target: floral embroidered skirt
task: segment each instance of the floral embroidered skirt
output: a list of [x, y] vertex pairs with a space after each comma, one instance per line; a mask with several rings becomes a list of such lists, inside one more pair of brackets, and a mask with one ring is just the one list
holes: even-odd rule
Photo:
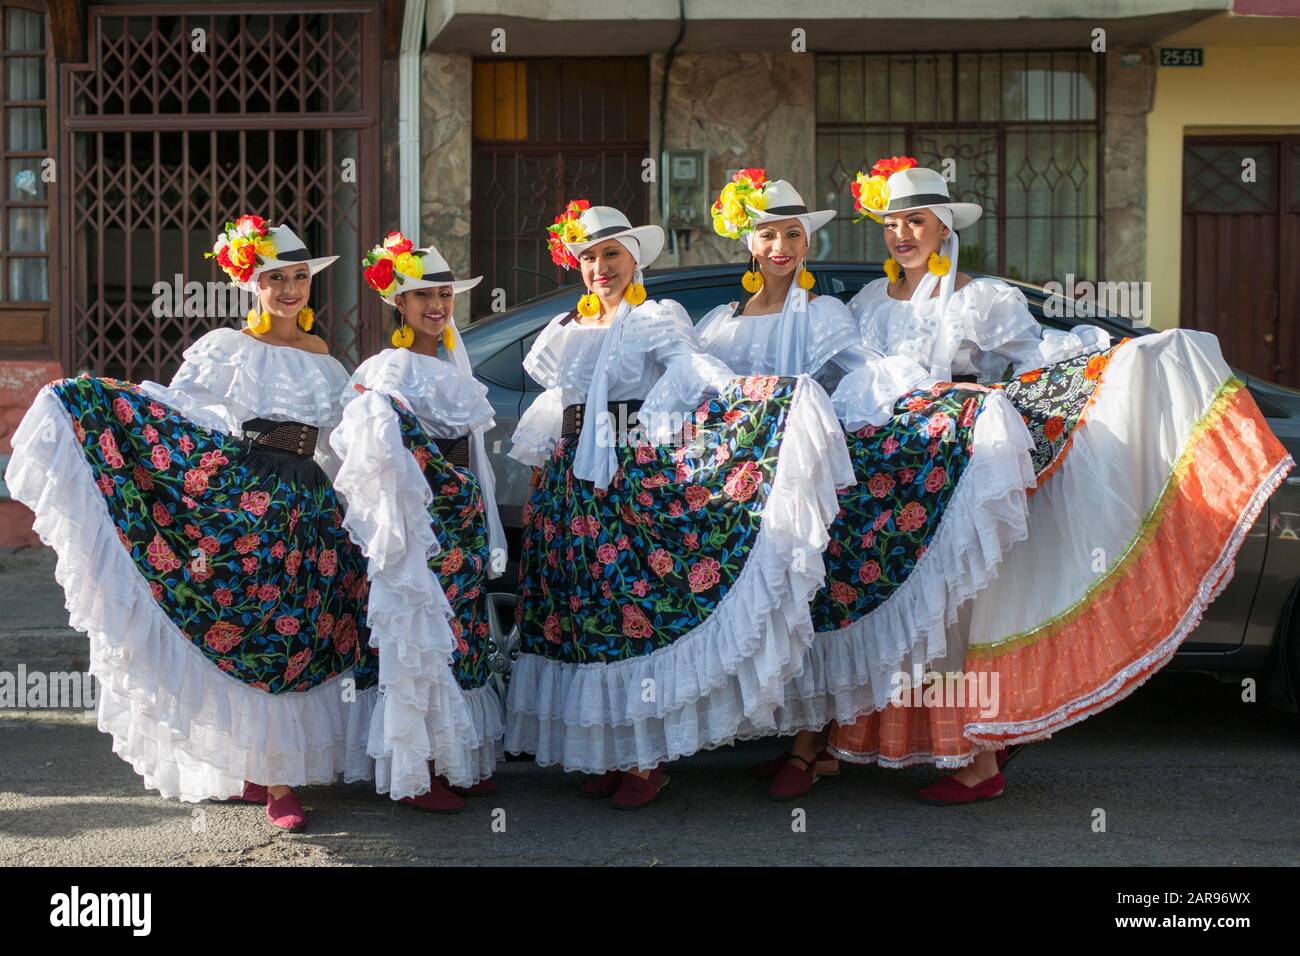
[[465, 691], [486, 686], [492, 672], [488, 659], [489, 628], [486, 584], [490, 567], [490, 554], [486, 513], [479, 483], [470, 469], [457, 467], [444, 458], [436, 444], [426, 436], [415, 416], [394, 400], [392, 405], [399, 418], [403, 443], [414, 456], [433, 494], [429, 511], [439, 550], [429, 561], [430, 569], [436, 574], [454, 613], [450, 624], [455, 640], [452, 668], [458, 683]]
[[677, 445], [619, 447], [620, 466], [607, 490], [573, 477], [576, 438], [562, 438], [549, 463], [535, 471], [532, 494], [524, 512], [518, 620], [521, 654], [512, 671], [507, 710], [507, 751], [532, 753], [540, 763], [589, 772], [644, 767], [747, 736], [775, 732], [774, 712], [812, 634], [807, 601], [818, 582], [815, 569], [836, 504], [833, 466], [843, 457], [842, 442], [826, 394], [808, 379], [765, 377], [741, 379], [696, 409], [690, 440]]
[[1041, 739], [1124, 698], [1167, 662], [1230, 579], [1237, 550], [1271, 494], [1294, 465], [1250, 395], [1224, 362], [1213, 335], [1174, 330], [1123, 342], [1113, 348], [1026, 373], [988, 393], [1009, 399], [1035, 439], [1031, 453], [1036, 480], [1028, 501], [1027, 534], [1009, 545], [996, 573], [948, 626], [946, 647], [896, 685], [887, 706], [832, 729], [831, 746], [844, 759], [895, 766], [924, 762], [951, 768], [969, 763], [979, 751]]
[[59, 555], [59, 579], [67, 594], [73, 625], [91, 634], [92, 670], [101, 684], [100, 727], [115, 736], [115, 750], [134, 765], [152, 789], [191, 800], [237, 793], [244, 781], [291, 785], [368, 777], [364, 740], [378, 667], [368, 646], [365, 562], [342, 528], [339, 503], [326, 476], [312, 460], [258, 447], [243, 439], [203, 429], [125, 382], [85, 376], [56, 382], [42, 390], [14, 438], [14, 457], [7, 474], [16, 496], [36, 511], [35, 529]]
[[900, 397], [889, 421], [844, 435], [857, 483], [842, 490], [825, 555], [826, 583], [812, 598], [812, 615], [817, 634], [801, 672], [790, 683], [780, 721], [782, 733], [821, 729], [832, 720], [847, 722], [885, 706], [901, 674], [920, 679], [928, 664], [947, 655], [946, 627], [960, 605], [992, 578], [1007, 547], [1025, 533], [1026, 487], [1033, 481], [1028, 452], [1032, 439], [1005, 395], [943, 383]]

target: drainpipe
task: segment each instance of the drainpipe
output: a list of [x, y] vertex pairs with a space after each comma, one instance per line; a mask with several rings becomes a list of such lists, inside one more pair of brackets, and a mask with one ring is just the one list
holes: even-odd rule
[[[658, 172], [658, 189], [662, 221], [667, 221], [668, 199], [665, 188], [666, 164], [666, 114], [668, 90], [669, 72], [676, 51], [682, 41], [686, 27], [685, 8], [685, 0], [679, 0], [679, 24], [676, 38], [665, 54], [664, 65], [661, 80], [660, 105], [658, 118], [660, 150], [660, 156]], [[676, 253], [676, 235], [674, 231], [666, 230], [669, 252]]]
[[399, 220], [401, 231], [419, 246], [424, 244], [420, 229], [421, 214], [420, 125], [420, 81], [422, 42], [427, 0], [405, 0], [399, 59], [399, 114], [398, 131], [399, 153]]

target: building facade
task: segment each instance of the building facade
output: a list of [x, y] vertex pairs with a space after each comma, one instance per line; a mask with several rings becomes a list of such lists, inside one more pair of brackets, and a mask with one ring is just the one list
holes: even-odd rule
[[[1251, 374], [1300, 386], [1300, 249], [1300, 0], [1152, 0], [1107, 4], [1105, 18], [1052, 0], [971, 4], [829, 0], [802, 5], [752, 0], [742, 10], [718, 0], [648, 0], [591, 5], [549, 0], [341, 0], [334, 2], [116, 2], [0, 0], [3, 189], [0, 216], [0, 455], [34, 392], [48, 379], [85, 370], [132, 379], [170, 377], [186, 344], [213, 326], [238, 320], [247, 304], [225, 298], [215, 265], [202, 259], [216, 224], [243, 209], [293, 224], [311, 248], [341, 255], [312, 297], [335, 354], [351, 365], [383, 343], [386, 319], [352, 267], [367, 244], [395, 225], [439, 245], [455, 271], [488, 277], [460, 306], [464, 323], [575, 279], [556, 271], [539, 238], [563, 202], [581, 196], [667, 227], [671, 244], [658, 266], [738, 260], [740, 248], [713, 235], [706, 207], [732, 170], [754, 164], [794, 183], [812, 205], [840, 208], [842, 217], [817, 236], [817, 259], [883, 259], [880, 230], [853, 223], [848, 183], [877, 157], [904, 153], [949, 172], [956, 197], [982, 203], [987, 214], [962, 240], [962, 267], [1038, 282], [1134, 284], [1128, 313], [1155, 326], [1190, 325], [1220, 334], [1230, 361]], [[29, 513], [0, 492], [0, 547], [32, 542]]]

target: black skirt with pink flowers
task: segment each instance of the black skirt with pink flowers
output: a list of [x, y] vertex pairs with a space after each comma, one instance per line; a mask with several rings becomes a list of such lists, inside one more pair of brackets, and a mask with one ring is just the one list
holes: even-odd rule
[[54, 383], [49, 388], [65, 408], [120, 541], [163, 612], [208, 661], [234, 679], [270, 695], [307, 691], [350, 672], [360, 690], [374, 685], [378, 671], [365, 623], [367, 588], [364, 559], [341, 526], [340, 505], [329, 480], [312, 459], [202, 428], [127, 382], [84, 376]]

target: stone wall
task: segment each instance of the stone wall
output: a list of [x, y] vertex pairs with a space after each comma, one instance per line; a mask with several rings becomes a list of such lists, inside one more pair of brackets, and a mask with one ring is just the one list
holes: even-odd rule
[[[668, 148], [704, 149], [708, 154], [709, 202], [725, 184], [727, 169], [754, 166], [765, 168], [770, 178], [790, 180], [812, 203], [811, 191], [815, 176], [815, 54], [711, 52], [676, 56], [670, 68], [665, 135]], [[690, 231], [688, 250], [683, 242], [675, 252], [666, 252], [655, 264], [660, 267], [742, 260], [745, 251], [739, 243], [716, 236], [711, 229]], [[651, 153], [659, 157], [659, 109], [664, 57], [655, 54], [650, 61]], [[660, 201], [657, 189], [651, 195], [652, 219], [660, 222]]]
[[[1141, 281], [1145, 279], [1147, 216], [1147, 116], [1153, 105], [1156, 66], [1154, 50], [1150, 48], [1113, 50], [1105, 56], [1105, 109], [1103, 147], [1104, 195], [1101, 229], [1105, 274], [1099, 278], [1111, 281]], [[1123, 65], [1123, 60], [1140, 56], [1140, 65]]]
[[[422, 54], [420, 124], [421, 182], [421, 243], [434, 244], [447, 260], [455, 276], [468, 278], [471, 260], [470, 221], [472, 151], [472, 59], [469, 55], [435, 53], [427, 50]], [[463, 326], [469, 319], [469, 295], [457, 296], [456, 318]]]

